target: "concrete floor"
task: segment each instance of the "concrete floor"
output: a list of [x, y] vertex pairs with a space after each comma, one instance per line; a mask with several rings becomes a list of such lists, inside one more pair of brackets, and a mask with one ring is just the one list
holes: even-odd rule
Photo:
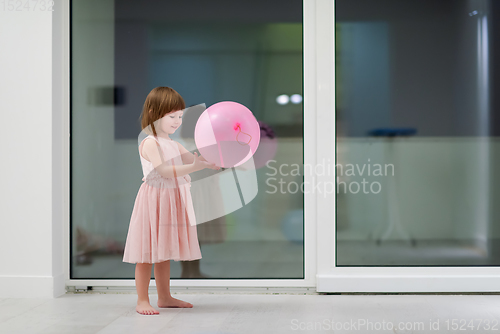
[[[195, 306], [190, 309], [160, 309], [160, 315], [143, 316], [135, 312], [136, 295], [131, 293], [68, 293], [56, 299], [0, 299], [0, 333], [10, 334], [19, 333], [59, 333], [63, 334], [106, 333], [126, 334], [131, 333], [191, 333], [195, 334], [228, 333], [242, 334], [287, 333], [466, 333], [491, 333], [500, 331], [500, 295], [362, 295], [280, 294], [237, 294], [173, 293], [174, 297], [191, 302]], [[397, 326], [402, 322], [407, 330], [388, 329], [388, 321]], [[153, 293], [150, 298], [152, 305], [156, 307], [157, 295]], [[429, 328], [432, 322], [434, 329]]]

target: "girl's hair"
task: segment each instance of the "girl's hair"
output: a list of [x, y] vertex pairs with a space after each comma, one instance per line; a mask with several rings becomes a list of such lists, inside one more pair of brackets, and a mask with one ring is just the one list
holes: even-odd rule
[[176, 111], [185, 109], [185, 101], [177, 91], [169, 87], [159, 87], [153, 88], [146, 98], [141, 115], [141, 128], [143, 131], [146, 127], [145, 133], [152, 134], [157, 138], [157, 135], [154, 123], [163, 117], [167, 114]]

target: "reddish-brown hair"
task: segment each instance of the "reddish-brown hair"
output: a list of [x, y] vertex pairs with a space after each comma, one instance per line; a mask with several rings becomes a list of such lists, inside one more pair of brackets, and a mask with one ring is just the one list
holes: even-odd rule
[[169, 113], [176, 111], [185, 109], [185, 101], [179, 93], [172, 88], [160, 86], [153, 89], [146, 98], [141, 115], [141, 129], [144, 129], [150, 126], [151, 130], [145, 132], [151, 132], [156, 137], [157, 135], [155, 127], [153, 123], [162, 118]]

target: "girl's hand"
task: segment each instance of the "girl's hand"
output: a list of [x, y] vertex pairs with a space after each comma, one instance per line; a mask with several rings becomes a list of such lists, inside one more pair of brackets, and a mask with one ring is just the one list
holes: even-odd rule
[[200, 156], [199, 157], [196, 151], [194, 154], [194, 160], [192, 164], [196, 169], [196, 170], [200, 170], [206, 168], [215, 169], [213, 170], [218, 170], [221, 168], [213, 163], [210, 163], [204, 158]]

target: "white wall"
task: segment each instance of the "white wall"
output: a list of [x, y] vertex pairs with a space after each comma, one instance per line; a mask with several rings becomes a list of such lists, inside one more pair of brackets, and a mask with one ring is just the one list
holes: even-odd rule
[[[61, 170], [53, 170], [55, 161], [62, 161], [62, 139], [56, 135], [61, 133], [62, 119], [61, 114], [62, 100], [59, 92], [53, 91], [53, 75], [57, 81], [62, 73], [52, 65], [61, 66], [60, 54], [53, 56], [53, 35], [60, 38], [63, 30], [58, 26], [63, 3], [56, 0], [55, 11], [28, 10], [18, 11], [0, 10], [0, 106], [4, 128], [1, 134], [3, 163], [1, 167], [2, 173], [0, 223], [0, 298], [15, 297], [54, 297], [64, 293], [63, 253], [62, 196]], [[62, 88], [60, 81], [56, 86]], [[53, 22], [53, 16], [59, 18]]]

